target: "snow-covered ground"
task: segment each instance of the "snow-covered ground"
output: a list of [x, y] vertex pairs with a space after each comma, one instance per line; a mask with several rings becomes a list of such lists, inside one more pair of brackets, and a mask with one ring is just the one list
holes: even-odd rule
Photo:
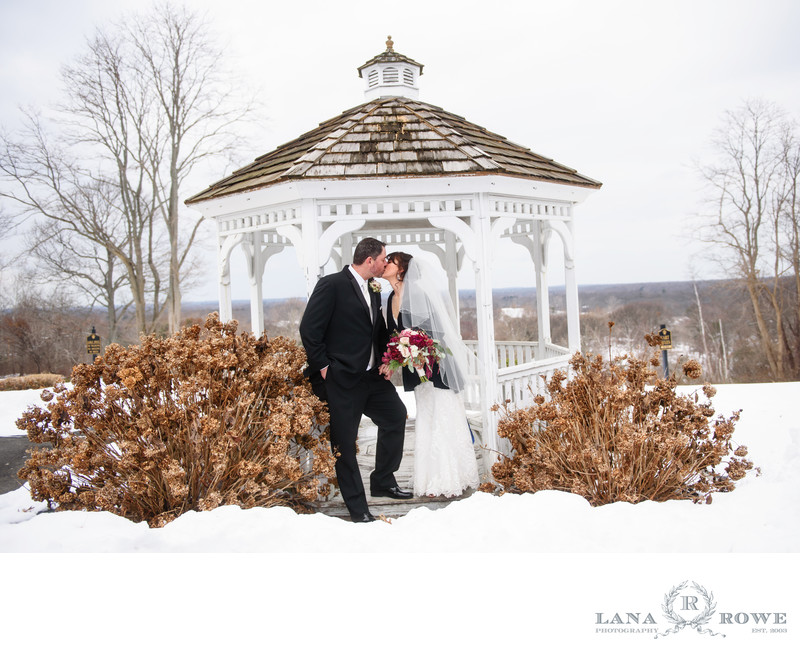
[[[727, 415], [736, 409], [744, 409], [735, 434], [736, 442], [747, 445], [753, 462], [762, 469], [761, 475], [745, 478], [731, 494], [715, 494], [712, 505], [698, 505], [685, 501], [637, 504], [619, 503], [593, 508], [581, 497], [556, 491], [498, 497], [480, 493], [435, 512], [421, 507], [390, 523], [378, 522], [361, 527], [323, 515], [298, 515], [287, 508], [243, 510], [232, 505], [203, 513], [189, 512], [162, 529], [152, 529], [109, 514], [76, 512], [44, 513], [44, 505], [32, 501], [24, 488], [0, 496], [0, 551], [128, 551], [362, 552], [375, 550], [405, 552], [486, 552], [499, 549], [509, 552], [693, 552], [701, 549], [720, 552], [800, 552], [800, 505], [796, 473], [800, 465], [800, 420], [795, 413], [800, 395], [800, 384], [720, 385], [713, 401], [718, 413]], [[0, 435], [20, 435], [13, 422], [29, 404], [38, 401], [39, 391], [0, 392]]]
[[[166, 576], [187, 571], [190, 584], [200, 589], [203, 574], [239, 572], [256, 599], [283, 595], [323, 607], [345, 575], [346, 591], [365, 614], [383, 617], [384, 630], [370, 620], [365, 629], [387, 635], [385, 648], [397, 648], [392, 604], [407, 603], [417, 617], [436, 622], [438, 615], [466, 618], [475, 630], [469, 641], [491, 647], [504, 639], [502, 631], [489, 635], [492, 628], [517, 616], [516, 628], [538, 620], [540, 635], [549, 630], [556, 641], [563, 625], [597, 647], [613, 641], [617, 648], [640, 648], [643, 636], [632, 632], [597, 633], [591, 625], [613, 613], [649, 610], [659, 617], [664, 592], [688, 578], [714, 590], [721, 605], [724, 588], [738, 592], [740, 604], [729, 608], [790, 611], [789, 632], [764, 636], [767, 648], [781, 648], [800, 628], [800, 610], [796, 590], [800, 544], [800, 503], [796, 468], [800, 468], [800, 383], [719, 386], [713, 402], [718, 414], [743, 409], [735, 434], [736, 444], [745, 444], [762, 475], [747, 477], [730, 494], [715, 494], [712, 505], [697, 505], [687, 502], [616, 504], [593, 508], [579, 496], [552, 491], [530, 495], [497, 497], [480, 493], [436, 511], [421, 507], [394, 521], [357, 525], [323, 515], [298, 515], [286, 508], [240, 510], [230, 506], [203, 513], [189, 512], [160, 530], [104, 513], [48, 513], [21, 488], [0, 496], [0, 552], [273, 552], [289, 559], [276, 565], [275, 556], [224, 555], [200, 556], [126, 554], [128, 579], [135, 582], [141, 571], [156, 568]], [[13, 424], [26, 405], [37, 401], [40, 391], [0, 392], [0, 436], [20, 435]], [[24, 564], [45, 567], [82, 564], [70, 557], [39, 555], [24, 557]], [[664, 647], [687, 642], [709, 645], [712, 638], [690, 631], [657, 640]], [[60, 586], [59, 592], [73, 597], [83, 591], [75, 584]], [[373, 591], [386, 594], [386, 612], [375, 598]], [[23, 573], [12, 554], [3, 563]], [[98, 580], [104, 575], [97, 567], [88, 574]], [[540, 640], [532, 629], [529, 649]], [[423, 632], [416, 641], [425, 648]]]

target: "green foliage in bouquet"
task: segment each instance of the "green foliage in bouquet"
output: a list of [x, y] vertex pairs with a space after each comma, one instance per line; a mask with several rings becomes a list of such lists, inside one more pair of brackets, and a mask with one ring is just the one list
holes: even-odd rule
[[334, 461], [328, 439], [328, 415], [324, 404], [314, 396], [301, 372], [307, 358], [299, 345], [283, 337], [255, 339], [250, 333], [236, 334], [237, 322], [222, 324], [216, 313], [209, 315], [204, 326], [193, 325], [166, 339], [154, 335], [143, 337], [140, 344], [126, 348], [111, 344], [93, 364], [74, 367], [71, 390], [61, 384], [42, 394], [47, 406], [29, 408], [17, 422], [33, 442], [51, 444], [32, 451], [19, 477], [29, 483], [32, 497], [59, 510], [106, 510], [132, 520], [162, 526], [189, 510], [209, 510], [226, 503], [244, 507], [286, 505], [300, 512], [311, 511], [308, 503], [330, 492]]
[[[675, 392], [680, 379], [674, 373], [667, 379], [657, 377], [658, 354], [648, 360], [619, 356], [606, 363], [601, 356], [573, 355], [569, 380], [564, 372], [556, 372], [547, 385], [549, 399], [537, 394], [534, 406], [504, 413], [497, 432], [511, 443], [512, 454], [501, 458], [491, 471], [502, 492], [521, 493], [558, 489], [580, 495], [595, 506], [620, 501], [636, 503], [646, 500], [661, 501], [676, 499], [710, 502], [712, 492], [729, 492], [753, 467], [745, 446], [733, 447], [732, 436], [740, 411], [727, 418], [719, 416], [712, 420], [715, 412], [710, 402], [716, 390], [707, 384], [701, 388], [706, 400], [700, 398], [698, 389], [684, 396]], [[683, 374], [693, 379], [700, 378], [700, 364], [691, 359], [682, 366]], [[489, 493], [499, 488], [488, 482], [480, 488]], [[651, 347], [659, 344], [656, 336], [646, 336]]]

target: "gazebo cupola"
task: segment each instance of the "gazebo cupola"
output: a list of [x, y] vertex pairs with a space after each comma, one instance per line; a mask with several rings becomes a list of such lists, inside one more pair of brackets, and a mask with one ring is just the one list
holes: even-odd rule
[[387, 49], [382, 53], [374, 57], [358, 68], [359, 76], [365, 80], [365, 99], [370, 100], [385, 97], [405, 97], [416, 100], [419, 96], [418, 79], [422, 74], [423, 66], [411, 59], [394, 51], [392, 37], [388, 36], [386, 43]]

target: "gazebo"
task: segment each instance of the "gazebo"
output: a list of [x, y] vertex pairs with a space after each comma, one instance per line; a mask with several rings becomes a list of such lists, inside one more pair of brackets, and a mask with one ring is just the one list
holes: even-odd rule
[[[527, 403], [556, 368], [565, 368], [572, 353], [580, 349], [579, 310], [574, 247], [574, 208], [602, 184], [453, 114], [418, 99], [423, 65], [395, 51], [390, 36], [384, 51], [357, 68], [365, 83], [365, 102], [321, 123], [318, 127], [281, 146], [185, 201], [218, 224], [219, 312], [223, 321], [232, 319], [230, 258], [237, 246], [244, 251], [249, 276], [252, 329], [259, 336], [264, 328], [262, 281], [269, 258], [289, 246], [295, 250], [309, 296], [329, 260], [339, 267], [350, 262], [356, 242], [368, 235], [383, 240], [391, 250], [412, 244], [436, 255], [449, 281], [450, 293], [458, 314], [457, 274], [467, 260], [474, 271], [477, 315], [477, 341], [468, 342], [478, 359], [465, 400], [486, 447], [499, 450], [493, 405], [508, 399], [517, 406]], [[538, 324], [538, 340], [529, 342], [495, 341], [492, 292], [493, 246], [502, 237], [527, 248], [534, 264]], [[547, 244], [554, 233], [563, 245], [568, 341], [551, 342]]]

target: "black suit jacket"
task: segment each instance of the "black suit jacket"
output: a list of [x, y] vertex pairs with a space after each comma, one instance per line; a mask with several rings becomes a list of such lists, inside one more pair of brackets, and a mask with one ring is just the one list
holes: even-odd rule
[[[388, 335], [381, 307], [380, 293], [369, 290], [371, 305], [367, 307], [362, 293], [351, 271], [346, 267], [341, 271], [321, 278], [313, 290], [300, 323], [300, 336], [307, 355], [308, 365], [305, 371], [316, 391], [321, 383], [320, 370], [328, 366], [327, 379], [347, 388], [355, 385], [366, 371], [371, 350], [375, 350], [375, 367], [379, 366], [388, 342]], [[371, 322], [369, 310], [374, 316]]]

